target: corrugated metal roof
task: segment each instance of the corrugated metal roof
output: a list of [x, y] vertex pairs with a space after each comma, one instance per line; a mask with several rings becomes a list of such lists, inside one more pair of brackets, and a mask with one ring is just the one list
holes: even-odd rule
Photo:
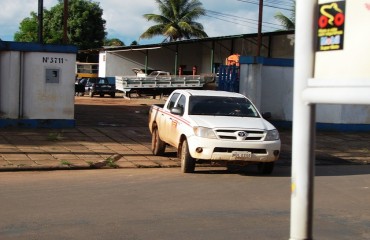
[[[168, 42], [153, 44], [140, 45], [124, 46], [105, 46], [98, 50], [103, 51], [115, 52], [124, 51], [147, 50], [159, 49], [161, 49], [159, 48], [170, 46], [184, 44], [200, 42], [210, 42], [228, 40], [232, 39], [245, 38], [255, 38], [259, 35], [256, 33], [252, 33], [254, 34], [245, 34], [225, 36], [215, 37], [210, 37], [199, 39], [192, 39], [176, 41], [172, 42]], [[294, 31], [276, 31], [278, 32], [274, 32], [262, 33], [262, 36], [274, 36], [279, 35], [294, 34]]]

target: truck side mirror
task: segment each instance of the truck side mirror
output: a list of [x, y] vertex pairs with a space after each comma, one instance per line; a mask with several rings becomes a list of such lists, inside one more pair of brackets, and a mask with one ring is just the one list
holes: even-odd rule
[[179, 116], [183, 115], [184, 109], [183, 111], [183, 107], [174, 107], [170, 109], [170, 111], [171, 113], [177, 115], [181, 115]]

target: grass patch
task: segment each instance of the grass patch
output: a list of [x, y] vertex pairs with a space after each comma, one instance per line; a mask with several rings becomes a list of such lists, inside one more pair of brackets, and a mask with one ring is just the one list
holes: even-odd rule
[[69, 161], [63, 160], [61, 160], [61, 165], [67, 166], [70, 167], [72, 165]]
[[51, 132], [53, 133], [49, 133], [47, 138], [49, 141], [53, 141], [62, 140], [63, 138], [63, 132]]
[[105, 160], [106, 166], [110, 167], [111, 168], [117, 168], [119, 167], [115, 162], [113, 158], [110, 157]]
[[89, 166], [90, 168], [94, 168], [95, 167], [95, 163], [92, 161], [86, 161], [86, 162]]

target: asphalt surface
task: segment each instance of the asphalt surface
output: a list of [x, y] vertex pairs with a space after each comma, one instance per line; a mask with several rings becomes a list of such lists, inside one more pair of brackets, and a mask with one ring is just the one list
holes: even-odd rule
[[[78, 169], [103, 168], [140, 168], [179, 167], [180, 163], [174, 148], [168, 148], [164, 157], [153, 156], [150, 150], [151, 138], [147, 125], [147, 119], [148, 111], [151, 105], [164, 103], [163, 99], [147, 97], [136, 97], [129, 99], [119, 97], [113, 98], [107, 97], [103, 98], [97, 97], [91, 98], [87, 96], [75, 96], [75, 113], [76, 127], [69, 129], [42, 129], [8, 128], [0, 129], [0, 171], [35, 170]], [[316, 165], [323, 165], [370, 164], [370, 132], [317, 132], [316, 141]], [[277, 163], [279, 165], [291, 165], [291, 149], [292, 139], [290, 129], [279, 129], [282, 142], [282, 149], [281, 156]]]

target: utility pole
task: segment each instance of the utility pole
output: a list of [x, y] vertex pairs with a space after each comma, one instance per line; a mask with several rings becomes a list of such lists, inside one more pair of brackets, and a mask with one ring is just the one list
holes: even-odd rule
[[260, 56], [262, 41], [262, 24], [263, 8], [263, 0], [259, 0], [259, 10], [258, 27], [258, 37], [257, 50], [257, 54], [255, 55]]
[[63, 21], [63, 42], [64, 44], [68, 44], [67, 26], [68, 18], [68, 0], [64, 0], [64, 4]]
[[43, 0], [38, 0], [38, 42], [41, 44], [43, 44]]
[[[308, 79], [314, 78], [315, 56], [315, 33], [313, 29], [315, 29], [315, 10], [317, 9], [316, 0], [296, 0], [296, 7], [295, 44], [294, 63], [294, 84], [293, 105], [292, 158], [291, 197], [290, 237], [290, 240], [313, 240], [313, 210], [314, 188], [315, 152], [315, 112], [316, 104], [308, 104], [308, 102], [302, 98], [303, 91], [308, 87]], [[328, 90], [327, 95], [331, 94]]]

